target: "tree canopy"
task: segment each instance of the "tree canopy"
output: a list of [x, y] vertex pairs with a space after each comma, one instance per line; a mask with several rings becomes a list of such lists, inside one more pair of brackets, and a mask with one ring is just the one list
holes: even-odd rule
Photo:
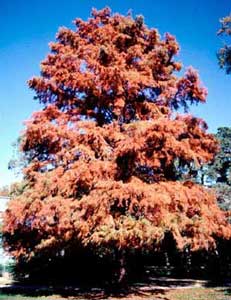
[[215, 136], [218, 140], [220, 145], [220, 150], [216, 155], [214, 161], [208, 165], [204, 169], [201, 173], [206, 177], [210, 185], [216, 189], [218, 202], [223, 209], [230, 210], [231, 206], [231, 127], [220, 127], [217, 132]]
[[29, 79], [29, 87], [35, 91], [37, 100], [41, 103], [42, 109], [34, 113], [27, 123], [21, 142], [21, 149], [27, 159], [27, 164], [24, 170], [26, 185], [22, 192], [11, 201], [5, 215], [4, 224], [5, 247], [13, 254], [16, 259], [25, 258], [29, 260], [39, 254], [48, 252], [50, 256], [61, 255], [67, 251], [74, 253], [77, 248], [89, 247], [96, 249], [127, 251], [131, 249], [142, 249], [159, 250], [166, 235], [171, 233], [179, 249], [187, 247], [193, 250], [214, 248], [217, 237], [229, 239], [231, 235], [231, 227], [227, 222], [227, 214], [217, 206], [215, 194], [204, 187], [190, 181], [177, 181], [176, 170], [176, 161], [180, 169], [195, 163], [198, 167], [211, 161], [218, 149], [218, 144], [213, 135], [206, 132], [207, 126], [205, 122], [187, 113], [178, 115], [177, 109], [182, 108], [187, 112], [191, 103], [205, 103], [207, 91], [201, 84], [197, 72], [190, 67], [183, 76], [177, 76], [182, 64], [175, 59], [180, 48], [175, 38], [168, 32], [162, 39], [156, 29], [149, 29], [141, 16], [135, 17], [112, 14], [109, 8], [98, 11], [93, 9], [92, 17], [85, 21], [78, 19], [74, 21], [75, 29], [60, 28], [56, 42], [50, 43], [51, 52], [41, 64], [41, 76]]
[[215, 136], [219, 141], [220, 145], [220, 149], [216, 156], [214, 161], [210, 168], [212, 168], [211, 173], [213, 173], [213, 179], [218, 183], [224, 183], [230, 185], [231, 185], [231, 128], [227, 127], [220, 127], [217, 132]]
[[225, 69], [226, 73], [229, 74], [231, 73], [231, 47], [230, 43], [231, 27], [231, 15], [227, 15], [229, 16], [224, 17], [220, 20], [221, 26], [221, 27], [218, 32], [218, 35], [220, 35], [224, 37], [225, 38], [224, 45], [224, 46], [220, 48], [217, 54], [219, 62], [220, 67]]

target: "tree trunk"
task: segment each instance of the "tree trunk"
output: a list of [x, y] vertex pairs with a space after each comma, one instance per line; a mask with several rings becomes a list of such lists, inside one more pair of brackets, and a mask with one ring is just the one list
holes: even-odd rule
[[120, 250], [118, 250], [116, 255], [117, 257], [116, 267], [115, 272], [115, 279], [114, 284], [117, 286], [121, 287], [125, 285], [125, 282], [127, 274], [126, 265], [126, 261], [125, 252]]
[[123, 283], [126, 277], [126, 271], [125, 262], [125, 258], [124, 254], [122, 254], [120, 259], [119, 260], [119, 272], [118, 283], [121, 284]]

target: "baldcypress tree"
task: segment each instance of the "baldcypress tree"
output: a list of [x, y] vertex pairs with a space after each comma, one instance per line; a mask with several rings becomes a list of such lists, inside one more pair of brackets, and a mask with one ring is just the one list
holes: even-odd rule
[[189, 169], [191, 164], [199, 166], [211, 161], [218, 148], [217, 142], [212, 135], [206, 132], [207, 127], [205, 122], [188, 114], [176, 114], [178, 108], [184, 108], [186, 112], [190, 104], [205, 102], [207, 92], [201, 85], [196, 71], [190, 67], [183, 76], [177, 76], [177, 72], [181, 70], [181, 63], [175, 60], [179, 47], [174, 37], [168, 33], [162, 39], [156, 29], [148, 29], [141, 16], [134, 18], [117, 14], [112, 15], [110, 9], [106, 8], [100, 11], [93, 10], [91, 18], [87, 21], [79, 19], [74, 20], [75, 30], [61, 28], [57, 35], [57, 41], [50, 44], [51, 52], [41, 64], [41, 76], [33, 78], [29, 81], [29, 87], [35, 91], [37, 100], [41, 103], [42, 109], [34, 113], [26, 125], [21, 142], [21, 149], [27, 162], [24, 172], [27, 184], [23, 192], [11, 201], [5, 215], [4, 224], [5, 248], [19, 261], [23, 259], [29, 262], [34, 258], [48, 253], [50, 258], [67, 253], [74, 256], [78, 249], [89, 249], [98, 253], [114, 251], [117, 260], [120, 265], [119, 280], [124, 278], [126, 253], [138, 250], [160, 251], [165, 237], [171, 235], [179, 249], [188, 248], [192, 251], [200, 249], [210, 249], [215, 247], [216, 238], [230, 239], [231, 227], [227, 224], [226, 215], [216, 204], [215, 195], [204, 187], [189, 181], [177, 181], [177, 172]]

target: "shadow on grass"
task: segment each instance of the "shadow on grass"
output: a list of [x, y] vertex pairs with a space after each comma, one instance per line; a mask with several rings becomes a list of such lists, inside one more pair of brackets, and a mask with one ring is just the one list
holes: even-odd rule
[[106, 299], [138, 299], [149, 298], [147, 299], [165, 300], [169, 300], [168, 292], [177, 288], [198, 287], [195, 284], [210, 288], [216, 288], [216, 290], [222, 292], [226, 295], [231, 295], [231, 287], [229, 286], [230, 282], [201, 281], [197, 280], [168, 278], [164, 277], [160, 277], [158, 278], [149, 278], [149, 280], [128, 284], [122, 287], [106, 285], [102, 286], [98, 285], [93, 286], [85, 285], [52, 284], [48, 285], [26, 284], [15, 284], [11, 286], [7, 286], [0, 288], [0, 293], [9, 297], [19, 295], [25, 297], [35, 297], [36, 299], [42, 297], [56, 296], [57, 299], [87, 299], [91, 300]]
[[152, 285], [132, 286], [128, 286], [125, 288], [103, 288], [97, 287], [93, 288], [70, 286], [64, 286], [60, 287], [54, 286], [50, 286], [18, 285], [18, 284], [6, 287], [2, 287], [0, 290], [0, 294], [3, 294], [9, 296], [19, 295], [25, 297], [48, 297], [53, 295], [58, 296], [63, 298], [61, 299], [67, 299], [70, 297], [76, 299], [88, 299], [92, 300], [113, 298], [118, 299], [122, 298], [129, 299], [137, 299], [138, 296], [143, 298], [153, 296], [155, 297], [155, 299], [169, 300], [166, 296], [165, 298], [166, 291], [160, 288], [156, 288]]
[[231, 278], [220, 278], [222, 279], [210, 280], [206, 281], [205, 287], [212, 288], [217, 288], [221, 287], [225, 289], [225, 288], [230, 291], [231, 291]]
[[202, 286], [210, 288], [218, 288], [227, 295], [231, 295], [231, 287], [229, 287], [229, 282], [206, 281], [190, 279], [180, 279], [164, 277], [150, 277], [142, 281], [129, 283], [125, 286], [101, 285], [91, 284], [93, 285], [68, 283], [62, 284], [48, 283], [47, 285], [43, 284], [32, 284], [18, 283], [11, 286], [7, 286], [0, 288], [0, 294], [3, 294], [9, 297], [19, 295], [25, 297], [43, 297], [55, 296], [59, 299], [88, 299], [92, 300], [103, 299], [137, 299], [153, 297], [153, 299], [169, 300], [168, 296], [168, 292], [177, 288], [198, 287]]
[[226, 294], [224, 295], [228, 295], [231, 296], [231, 287], [226, 288], [222, 289], [222, 291]]

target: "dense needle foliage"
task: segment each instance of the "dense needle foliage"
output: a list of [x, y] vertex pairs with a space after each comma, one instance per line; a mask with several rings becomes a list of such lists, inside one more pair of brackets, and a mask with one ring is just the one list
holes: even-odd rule
[[106, 252], [116, 248], [119, 253], [125, 253], [135, 249], [161, 250], [162, 242], [167, 234], [172, 236], [180, 250], [186, 247], [192, 250], [214, 248], [216, 237], [230, 239], [231, 227], [227, 223], [227, 214], [217, 207], [215, 195], [204, 187], [189, 181], [177, 181], [177, 173], [188, 169], [191, 164], [200, 166], [211, 161], [219, 147], [214, 137], [206, 132], [206, 123], [188, 114], [176, 114], [177, 109], [182, 108], [187, 112], [189, 105], [194, 103], [205, 102], [207, 91], [201, 86], [197, 73], [193, 68], [189, 68], [183, 76], [176, 77], [177, 72], [181, 70], [181, 63], [175, 60], [179, 47], [174, 37], [167, 33], [162, 40], [156, 29], [148, 29], [141, 17], [124, 16], [117, 14], [112, 15], [109, 8], [99, 11], [93, 10], [91, 18], [87, 21], [78, 19], [74, 20], [75, 30], [61, 28], [57, 35], [57, 41], [50, 44], [51, 52], [41, 64], [41, 76], [30, 80], [29, 85], [36, 93], [36, 97], [43, 107], [41, 111], [35, 112], [27, 123], [21, 142], [21, 148], [28, 164], [24, 170], [26, 184], [22, 192], [11, 201], [5, 215], [4, 224], [5, 247], [17, 260], [24, 259], [29, 261], [38, 255], [48, 252], [50, 257], [72, 253], [85, 247]]

